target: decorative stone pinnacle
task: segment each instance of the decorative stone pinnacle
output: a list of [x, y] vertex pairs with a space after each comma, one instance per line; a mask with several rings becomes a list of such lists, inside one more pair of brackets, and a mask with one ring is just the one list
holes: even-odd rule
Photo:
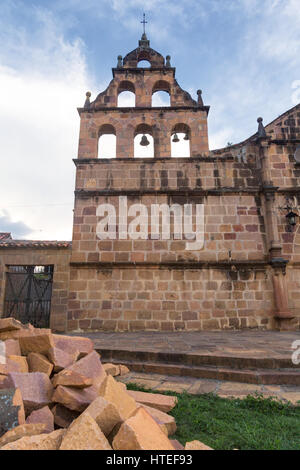
[[122, 68], [123, 66], [123, 60], [122, 55], [118, 55], [118, 56], [117, 60], [118, 58], [117, 68]]
[[198, 106], [204, 106], [204, 105], [202, 97], [202, 90], [197, 90], [198, 100]]
[[90, 106], [90, 102], [91, 92], [87, 91], [89, 92], [86, 92], [86, 100], [84, 106], [84, 108], [89, 108]]
[[172, 56], [168, 55], [166, 57], [166, 67], [171, 67], [171, 62], [170, 64], [171, 57]]
[[258, 125], [258, 138], [266, 138], [267, 136], [263, 123], [263, 119], [264, 118], [260, 117], [257, 119]]

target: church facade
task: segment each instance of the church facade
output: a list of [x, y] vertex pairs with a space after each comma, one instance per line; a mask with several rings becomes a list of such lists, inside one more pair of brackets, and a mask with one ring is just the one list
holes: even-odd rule
[[[4, 316], [9, 314], [6, 309], [7, 275], [12, 265], [52, 265], [53, 278], [50, 326], [59, 331], [97, 330], [114, 331], [135, 331], [139, 330], [168, 331], [257, 328], [272, 329], [300, 329], [300, 238], [298, 210], [300, 203], [300, 165], [297, 161], [300, 141], [300, 105], [293, 108], [266, 126], [258, 118], [258, 131], [244, 142], [214, 151], [209, 150], [207, 118], [210, 106], [204, 105], [201, 90], [195, 100], [178, 85], [169, 55], [165, 58], [150, 47], [150, 43], [144, 33], [137, 48], [124, 57], [119, 56], [110, 85], [92, 101], [89, 92], [84, 107], [78, 110], [81, 119], [76, 175], [73, 236], [72, 243], [58, 242], [50, 246], [42, 242], [33, 243], [10, 240], [0, 241], [0, 307]], [[202, 239], [199, 249], [175, 231], [174, 207], [184, 212], [186, 207], [190, 208], [191, 227], [195, 227], [194, 207], [203, 207]], [[153, 235], [149, 217], [139, 213], [140, 226], [146, 226], [148, 232], [130, 237], [125, 234], [121, 223], [120, 206], [126, 202], [126, 223], [130, 224], [134, 218], [129, 208], [143, 207], [147, 214], [152, 214], [153, 205], [159, 208], [159, 230]], [[116, 159], [98, 158], [99, 137], [109, 134], [116, 136]], [[105, 213], [98, 207], [114, 207], [115, 218], [114, 235], [99, 236], [99, 225]], [[134, 139], [141, 135], [141, 143], [147, 145], [149, 136], [154, 140], [154, 158], [134, 158]], [[176, 142], [179, 133], [189, 142], [190, 158], [171, 158], [171, 141]], [[135, 92], [135, 107], [118, 107], [118, 95], [124, 91]], [[170, 96], [170, 106], [152, 106], [152, 96], [157, 91], [166, 91]], [[172, 227], [169, 238], [162, 235], [169, 214], [163, 214], [163, 209], [171, 208], [169, 219]], [[137, 66], [143, 59], [151, 64], [147, 69]]]

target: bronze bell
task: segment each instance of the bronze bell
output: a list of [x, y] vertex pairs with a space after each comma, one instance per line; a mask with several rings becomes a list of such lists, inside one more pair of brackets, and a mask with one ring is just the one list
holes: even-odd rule
[[189, 136], [188, 131], [185, 135], [184, 139], [185, 141], [189, 141]]
[[172, 142], [177, 143], [181, 140], [179, 139], [177, 133], [175, 133], [173, 138], [172, 141]]
[[150, 142], [148, 140], [146, 135], [144, 134], [142, 137], [140, 144], [142, 146], [146, 146], [150, 145]]

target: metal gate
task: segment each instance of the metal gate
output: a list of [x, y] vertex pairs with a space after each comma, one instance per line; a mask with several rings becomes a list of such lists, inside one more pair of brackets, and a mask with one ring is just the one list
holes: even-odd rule
[[40, 328], [48, 328], [50, 323], [51, 298], [52, 294], [53, 274], [53, 266], [8, 266], [6, 277], [6, 286], [4, 308], [4, 317], [13, 317], [24, 323], [30, 323], [34, 326]]

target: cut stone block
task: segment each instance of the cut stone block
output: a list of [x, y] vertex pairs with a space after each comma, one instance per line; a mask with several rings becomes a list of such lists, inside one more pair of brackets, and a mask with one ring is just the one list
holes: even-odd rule
[[[18, 360], [14, 360], [8, 357], [6, 359], [6, 363], [4, 364], [0, 364], [0, 374], [3, 375], [7, 375], [12, 372], [23, 372], [24, 370], [24, 365], [23, 358], [20, 363]], [[26, 362], [26, 357], [25, 360]]]
[[84, 413], [88, 413], [96, 422], [105, 436], [108, 436], [116, 425], [122, 422], [122, 419], [115, 405], [109, 402], [101, 397], [97, 397], [87, 408]]
[[22, 396], [26, 413], [30, 413], [34, 410], [39, 409], [50, 404], [53, 391], [53, 387], [51, 382], [49, 378], [45, 373], [35, 373], [12, 373], [8, 375], [8, 379], [12, 382], [13, 386], [20, 389]]
[[0, 436], [1, 436], [11, 429], [21, 425], [25, 424], [25, 415], [23, 402], [21, 393], [19, 389], [5, 389], [0, 391]]
[[58, 430], [48, 434], [42, 434], [35, 436], [30, 436], [24, 437], [12, 443], [10, 443], [1, 448], [1, 451], [8, 450], [40, 450], [38, 451], [45, 450], [59, 450], [62, 440], [66, 432], [65, 430]]
[[155, 394], [143, 392], [135, 391], [127, 391], [128, 394], [138, 402], [145, 405], [155, 408], [166, 413], [172, 410], [176, 406], [177, 402], [177, 397], [164, 395], [160, 394]]
[[79, 413], [75, 411], [70, 410], [62, 405], [58, 404], [53, 407], [51, 411], [53, 415], [55, 425], [61, 428], [67, 428], [79, 415]]
[[144, 408], [140, 407], [135, 413], [122, 424], [119, 431], [113, 441], [113, 450], [174, 450], [175, 448], [156, 422]]
[[25, 336], [20, 336], [19, 340], [21, 351], [23, 355], [27, 355], [32, 352], [43, 354], [47, 354], [48, 350], [54, 347], [54, 340], [52, 335], [51, 330], [43, 329], [40, 330], [36, 329], [29, 334]]
[[59, 385], [56, 389], [52, 397], [52, 402], [59, 403], [71, 410], [82, 412], [96, 399], [98, 395], [98, 391], [97, 387], [93, 386], [83, 389], [78, 389], [71, 387], [65, 387]]
[[170, 441], [174, 447], [176, 451], [177, 450], [185, 450], [183, 445], [177, 440], [170, 440]]
[[121, 377], [122, 376], [126, 375], [130, 372], [129, 368], [124, 365], [120, 365], [119, 368]]
[[88, 338], [83, 337], [69, 336], [59, 335], [53, 334], [55, 346], [56, 347], [66, 352], [71, 355], [79, 351], [80, 357], [81, 358], [89, 354], [94, 351], [94, 346], [93, 341]]
[[50, 433], [54, 431], [54, 417], [48, 406], [32, 412], [27, 418], [26, 421], [27, 424], [42, 424], [45, 428], [43, 432], [46, 433]]
[[64, 351], [58, 348], [54, 347], [49, 349], [46, 355], [49, 360], [54, 366], [54, 372], [59, 372], [70, 366], [74, 364], [79, 354], [79, 352], [78, 351], [74, 353], [71, 355]]
[[73, 387], [81, 389], [86, 388], [92, 385], [93, 384], [93, 380], [82, 375], [76, 372], [67, 369], [54, 376], [52, 380], [53, 386], [56, 387], [59, 385]]
[[71, 425], [67, 431], [61, 443], [60, 450], [112, 450], [111, 446], [95, 421], [89, 414], [84, 413], [76, 419]]
[[0, 320], [0, 333], [4, 333], [2, 332], [21, 330], [23, 327], [22, 323], [21, 323], [17, 320], [13, 318], [3, 318], [1, 319]]
[[19, 369], [18, 372], [27, 373], [29, 372], [28, 365], [26, 358], [27, 357], [21, 356], [10, 355], [9, 357], [8, 355], [8, 361], [11, 361], [17, 364]]
[[108, 375], [110, 375], [114, 377], [120, 375], [120, 370], [118, 365], [116, 365], [109, 363], [107, 363], [103, 365], [103, 367], [105, 371]]
[[53, 365], [44, 355], [37, 353], [31, 353], [27, 356], [27, 360], [29, 368], [29, 372], [39, 372], [44, 373], [50, 377], [51, 374], [53, 370]]
[[5, 343], [6, 356], [12, 356], [10, 355], [17, 356], [21, 356], [21, 351], [20, 347], [19, 342], [18, 340], [9, 339], [3, 342]]
[[10, 430], [3, 435], [0, 439], [0, 448], [9, 443], [13, 442], [26, 436], [32, 436], [41, 434], [45, 432], [45, 425], [40, 423], [38, 424], [26, 424], [18, 426]]
[[214, 450], [208, 446], [204, 444], [199, 441], [195, 440], [196, 441], [187, 442], [185, 446], [185, 450]]
[[92, 352], [81, 359], [71, 366], [67, 367], [67, 370], [76, 372], [88, 378], [92, 379], [93, 383], [96, 387], [100, 387], [100, 386], [106, 377], [105, 371], [101, 363], [100, 357], [96, 351]]
[[159, 423], [160, 423], [164, 424], [168, 432], [168, 435], [171, 436], [176, 432], [177, 428], [175, 420], [175, 418], [157, 409], [149, 407], [150, 406], [145, 405], [141, 405], [152, 417], [153, 419]]
[[107, 376], [101, 386], [99, 390], [99, 395], [103, 397], [107, 401], [113, 404], [117, 409], [123, 421], [124, 421], [136, 410], [137, 406], [135, 401], [124, 389], [118, 382], [116, 382], [112, 376]]

